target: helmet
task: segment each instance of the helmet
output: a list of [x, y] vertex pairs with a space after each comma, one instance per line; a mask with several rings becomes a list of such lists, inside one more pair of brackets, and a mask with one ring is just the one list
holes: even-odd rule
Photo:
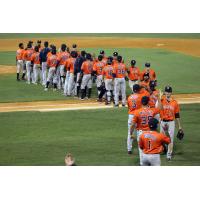
[[142, 105], [147, 105], [149, 101], [149, 97], [147, 96], [143, 96], [141, 101]]
[[133, 84], [133, 92], [138, 92], [140, 89], [140, 85], [139, 84], [135, 84], [134, 86]]
[[172, 92], [172, 87], [168, 85], [168, 86], [165, 87], [165, 92], [173, 93]]
[[37, 44], [41, 44], [41, 40], [39, 40], [38, 39]]
[[118, 56], [118, 52], [114, 52], [113, 55], [113, 56], [117, 57], [115, 56]]
[[91, 59], [91, 54], [89, 53], [86, 54], [86, 59], [89, 60]]
[[22, 48], [23, 47], [23, 43], [19, 43], [19, 48]]
[[134, 65], [136, 64], [136, 61], [135, 60], [131, 60], [131, 65], [135, 66]]
[[117, 58], [118, 62], [121, 62], [122, 60], [122, 56], [118, 55]]
[[101, 50], [100, 53], [101, 55], [105, 54], [104, 50]]
[[67, 46], [65, 45], [67, 44], [62, 44], [61, 46], [61, 50], [64, 51], [65, 51]]
[[150, 63], [145, 63], [145, 67], [150, 67]]
[[39, 47], [37, 46], [35, 46], [34, 49], [36, 52], [39, 52]]
[[98, 59], [100, 62], [103, 58], [103, 56], [101, 55], [100, 56], [99, 54]]
[[157, 119], [153, 118], [151, 118], [148, 123], [150, 129], [156, 130], [158, 126], [158, 122], [159, 123]]
[[149, 84], [149, 87], [153, 89], [156, 87], [156, 81], [152, 80], [151, 80]]
[[77, 48], [77, 45], [76, 44], [72, 44], [72, 48]]

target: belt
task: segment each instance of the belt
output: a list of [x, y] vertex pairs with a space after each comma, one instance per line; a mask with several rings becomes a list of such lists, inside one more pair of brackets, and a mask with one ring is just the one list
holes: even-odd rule
[[170, 122], [175, 120], [166, 120], [164, 119], [161, 121], [166, 122]]

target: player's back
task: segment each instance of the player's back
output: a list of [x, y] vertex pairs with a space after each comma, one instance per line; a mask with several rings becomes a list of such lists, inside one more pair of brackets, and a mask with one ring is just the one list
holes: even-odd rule
[[60, 65], [64, 65], [66, 61], [69, 57], [69, 53], [67, 52], [60, 52], [58, 56], [59, 63]]
[[169, 144], [170, 142], [170, 138], [166, 136], [166, 135], [162, 133], [158, 133], [157, 131], [143, 131], [143, 132], [140, 136], [139, 141], [139, 145], [142, 150], [143, 150], [143, 153], [148, 154], [160, 154], [163, 150], [163, 145], [161, 144], [165, 143]]
[[127, 102], [128, 106], [128, 113], [130, 114], [134, 114], [134, 111], [137, 109], [141, 108], [142, 103], [141, 105], [141, 103], [142, 95], [138, 93], [133, 93], [135, 94], [131, 94], [128, 98]]
[[113, 79], [113, 70], [114, 70], [112, 65], [106, 65], [103, 70], [103, 75], [104, 75], [106, 79]]
[[95, 63], [93, 67], [93, 70], [97, 72], [97, 75], [102, 75], [103, 67], [104, 69], [105, 63], [103, 61], [99, 61]]
[[91, 74], [93, 69], [93, 62], [88, 60], [87, 60], [83, 62], [81, 69], [82, 70], [84, 74]]
[[48, 57], [47, 61], [47, 65], [50, 67], [56, 67], [58, 62], [57, 57], [57, 55], [52, 55]]
[[24, 55], [24, 59], [27, 61], [31, 61], [31, 57], [33, 53], [33, 49], [27, 49], [26, 51], [25, 49]]
[[126, 68], [125, 64], [121, 63], [118, 63], [114, 65], [114, 73], [116, 74], [116, 78], [124, 78], [126, 75]]
[[23, 49], [18, 49], [16, 53], [16, 56], [17, 60], [22, 60], [23, 58], [23, 57], [25, 50]]
[[69, 69], [70, 73], [74, 73], [74, 63], [75, 65], [76, 58], [72, 58], [72, 57], [68, 59], [67, 60], [67, 68]]
[[144, 130], [150, 130], [148, 123], [150, 119], [154, 117], [157, 114], [159, 114], [160, 110], [157, 108], [142, 107], [142, 108], [135, 110], [133, 114], [134, 115], [133, 122], [135, 122], [137, 124], [137, 128], [135, 129], [140, 130], [146, 131]]
[[41, 53], [37, 52], [35, 52], [32, 54], [31, 61], [33, 61], [34, 64], [40, 64], [40, 59], [39, 54]]

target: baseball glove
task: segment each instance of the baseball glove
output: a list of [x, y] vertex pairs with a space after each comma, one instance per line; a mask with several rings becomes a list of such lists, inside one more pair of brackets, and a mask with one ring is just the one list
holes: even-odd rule
[[184, 133], [182, 129], [179, 129], [177, 134], [177, 138], [180, 140], [182, 140], [184, 136]]

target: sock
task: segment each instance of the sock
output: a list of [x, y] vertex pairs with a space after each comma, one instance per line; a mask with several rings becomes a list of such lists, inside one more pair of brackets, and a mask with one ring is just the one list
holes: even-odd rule
[[81, 99], [84, 99], [85, 95], [85, 89], [81, 89]]
[[88, 91], [88, 98], [92, 97], [91, 96], [91, 94], [92, 88], [89, 88]]
[[19, 73], [17, 73], [17, 80], [19, 80]]
[[55, 89], [57, 89], [57, 84], [55, 83], [53, 84]]
[[23, 72], [22, 78], [23, 80], [25, 76], [25, 72], [24, 74]]
[[77, 86], [77, 96], [79, 97], [80, 86]]

